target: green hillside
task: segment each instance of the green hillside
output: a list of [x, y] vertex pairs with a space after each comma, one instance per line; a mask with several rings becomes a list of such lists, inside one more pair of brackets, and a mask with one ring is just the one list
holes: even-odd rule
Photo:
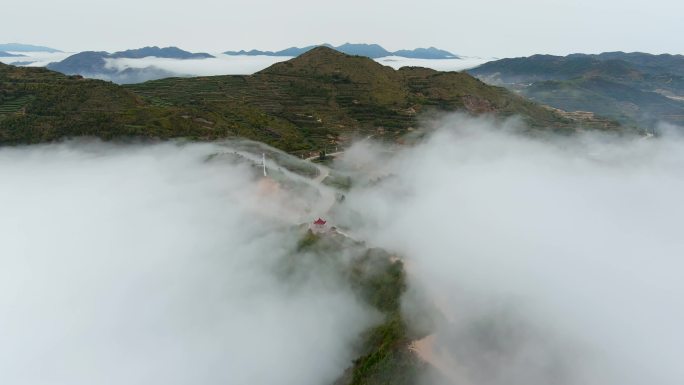
[[[192, 78], [173, 78], [126, 86], [130, 90], [149, 99], [180, 106], [189, 106], [216, 114], [215, 118], [242, 123], [238, 133], [246, 137], [254, 131], [263, 131], [267, 124], [273, 137], [267, 142], [291, 151], [307, 148], [327, 140], [342, 140], [350, 135], [371, 133], [390, 139], [402, 135], [407, 129], [418, 125], [418, 115], [440, 112], [461, 111], [477, 114], [485, 113], [503, 117], [519, 115], [533, 128], [570, 130], [578, 123], [547, 108], [537, 105], [502, 88], [489, 86], [467, 74], [406, 67], [397, 71], [364, 57], [346, 55], [324, 47], [319, 47], [289, 61], [278, 63], [251, 76], [223, 76]], [[303, 133], [301, 142], [278, 143], [278, 130], [286, 130], [290, 133]], [[585, 126], [600, 128], [616, 128], [613, 123], [602, 121], [590, 121]]]
[[[403, 68], [397, 71], [364, 57], [346, 55], [325, 47], [319, 47], [289, 61], [276, 64], [254, 75], [187, 78], [172, 78], [125, 86], [73, 76], [67, 76], [44, 69], [0, 65], [0, 144], [36, 143], [78, 136], [94, 136], [109, 140], [135, 137], [160, 139], [182, 137], [198, 140], [207, 140], [235, 136], [258, 140], [293, 153], [320, 149], [329, 143], [342, 143], [354, 136], [372, 134], [381, 139], [396, 140], [410, 128], [418, 126], [418, 116], [440, 112], [459, 111], [503, 117], [518, 115], [533, 129], [550, 129], [571, 132], [578, 123], [576, 119], [533, 103], [502, 88], [489, 86], [465, 73], [441, 72], [420, 68]], [[581, 123], [585, 127], [616, 129], [616, 125], [606, 121], [589, 119]]]
[[117, 138], [134, 137], [156, 138], [185, 137], [208, 139], [226, 136], [227, 132], [218, 132], [190, 119], [183, 118], [192, 112], [172, 107], [152, 105], [130, 91], [111, 83], [97, 80], [87, 80], [77, 76], [67, 76], [41, 68], [16, 67], [0, 64], [0, 144], [25, 144], [51, 141], [66, 137], [87, 136], [95, 136], [108, 140]]
[[611, 52], [597, 55], [574, 54], [563, 57], [547, 55], [536, 55], [529, 57], [497, 60], [468, 71], [493, 85], [503, 85], [537, 102], [568, 111], [589, 111], [625, 124], [651, 129], [661, 121], [684, 124], [684, 57], [677, 55], [654, 55], [642, 53]]

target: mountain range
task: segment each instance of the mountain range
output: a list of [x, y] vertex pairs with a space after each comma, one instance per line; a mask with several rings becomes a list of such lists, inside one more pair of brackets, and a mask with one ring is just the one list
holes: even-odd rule
[[640, 53], [609, 52], [595, 55], [575, 54], [565, 56], [537, 55], [519, 58], [497, 60], [468, 71], [489, 84], [502, 85], [540, 103], [568, 111], [589, 111], [631, 125], [652, 128], [661, 121], [679, 124], [684, 123], [684, 55], [656, 55]]
[[243, 50], [239, 51], [227, 51], [223, 54], [230, 55], [244, 55], [255, 56], [259, 55], [270, 56], [298, 56], [314, 48], [321, 46], [331, 48], [346, 54], [364, 56], [372, 58], [378, 58], [390, 56], [399, 56], [408, 58], [429, 59], [458, 59], [458, 56], [450, 52], [432, 47], [428, 48], [419, 48], [412, 50], [402, 50], [391, 52], [376, 44], [358, 44], [346, 43], [336, 47], [330, 44], [325, 43], [320, 45], [314, 45], [303, 47], [292, 47], [278, 51], [267, 51], [253, 50], [247, 51]]
[[63, 52], [53, 48], [42, 46], [31, 45], [27, 44], [13, 43], [7, 43], [5, 44], [0, 44], [0, 51], [26, 52], [49, 52], [53, 53], [58, 52]]
[[[176, 47], [169, 47], [161, 48], [154, 46], [111, 53], [103, 51], [86, 51], [74, 54], [58, 62], [48, 63], [47, 68], [69, 75], [79, 75], [91, 78], [112, 81], [119, 84], [130, 84], [176, 76], [188, 76], [188, 74], [180, 74], [151, 65], [142, 68], [123, 65], [112, 61], [112, 59], [137, 59], [152, 57], [179, 60], [215, 58], [207, 53], [194, 53], [182, 50]], [[413, 50], [405, 50], [390, 52], [376, 44], [347, 44], [335, 47], [328, 44], [320, 45], [348, 54], [376, 58], [395, 55], [410, 58], [437, 59], [453, 59], [459, 57], [448, 52], [434, 48], [420, 48]], [[301, 48], [294, 47], [277, 52], [255, 51], [226, 52], [227, 55], [248, 55], [252, 56], [261, 55], [283, 57], [298, 56], [319, 46], [310, 46]], [[29, 64], [31, 62], [18, 61], [16, 65]]]
[[25, 57], [25, 55], [16, 54], [8, 53], [10, 52], [0, 51], [0, 57]]
[[193, 53], [174, 47], [170, 47], [160, 48], [156, 46], [150, 46], [138, 49], [134, 49], [116, 52], [109, 55], [110, 58], [136, 58], [153, 57], [164, 58], [179, 59], [183, 60], [188, 59], [200, 59], [213, 58], [215, 57], [207, 53]]
[[176, 76], [174, 73], [151, 66], [144, 68], [126, 68], [122, 69], [108, 65], [107, 59], [119, 59], [123, 58], [138, 59], [148, 57], [164, 58], [181, 60], [214, 58], [208, 53], [193, 53], [174, 47], [161, 48], [154, 46], [111, 53], [100, 51], [86, 51], [72, 55], [61, 61], [48, 64], [47, 68], [68, 75], [81, 75], [87, 77], [113, 81], [117, 83], [134, 83], [154, 79]]
[[343, 143], [357, 135], [373, 134], [379, 139], [397, 141], [416, 130], [420, 118], [435, 113], [457, 111], [473, 114], [484, 114], [502, 118], [519, 115], [532, 130], [574, 132], [577, 126], [613, 130], [620, 129], [613, 122], [587, 117], [574, 117], [531, 102], [503, 88], [490, 86], [465, 73], [443, 72], [423, 68], [411, 67], [394, 70], [365, 57], [347, 55], [325, 47], [318, 47], [296, 58], [276, 64], [253, 75], [238, 75], [189, 78], [171, 78], [126, 86], [75, 76], [68, 76], [43, 68], [0, 65], [0, 82], [6, 86], [0, 97], [0, 144], [38, 143], [68, 137], [95, 136], [105, 139], [130, 138], [166, 138], [183, 137], [205, 140], [236, 136], [258, 140], [292, 153], [301, 153], [322, 148], [329, 142]]

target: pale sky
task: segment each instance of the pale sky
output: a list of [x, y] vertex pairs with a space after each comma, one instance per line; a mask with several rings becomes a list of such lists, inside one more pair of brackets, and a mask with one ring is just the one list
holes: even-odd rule
[[395, 0], [391, 1], [349, 0], [342, 2], [318, 0], [279, 1], [273, 0], [202, 0], [170, 2], [166, 0], [36, 0], [13, 2], [11, 6], [4, 6], [0, 26], [0, 42], [17, 42], [50, 46], [67, 51], [98, 50], [113, 51], [151, 45], [175, 45], [187, 50], [215, 52], [242, 49], [276, 49], [328, 42], [334, 44], [349, 42], [378, 43], [390, 50], [434, 46], [462, 55], [496, 57], [524, 56], [536, 53], [565, 54], [576, 52], [593, 53], [618, 50], [684, 54], [681, 38], [684, 34], [684, 2], [677, 0], [652, 0], [647, 2], [632, 0], [529, 0], [449, 1], [427, 0], [415, 1]]

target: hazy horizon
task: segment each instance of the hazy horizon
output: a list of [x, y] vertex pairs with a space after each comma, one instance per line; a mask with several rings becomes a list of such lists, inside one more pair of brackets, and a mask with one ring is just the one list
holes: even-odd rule
[[[146, 46], [176, 46], [193, 51], [219, 52], [244, 49], [277, 50], [289, 47], [326, 43], [337, 45], [345, 43], [377, 43], [389, 50], [408, 49], [433, 46], [466, 56], [510, 57], [543, 53], [547, 54], [594, 53], [609, 51], [638, 51], [652, 53], [684, 53], [674, 37], [684, 33], [684, 27], [679, 20], [684, 4], [668, 0], [657, 0], [646, 7], [635, 1], [620, 2], [609, 0], [599, 3], [583, 0], [572, 2], [529, 0], [513, 3], [497, 0], [486, 5], [462, 2], [445, 4], [432, 0], [424, 1], [419, 8], [407, 1], [378, 2], [370, 3], [353, 0], [335, 8], [323, 7], [317, 2], [306, 0], [286, 4], [269, 0], [252, 2], [240, 1], [225, 2], [218, 4], [203, 0], [194, 2], [192, 6], [155, 1], [142, 3], [124, 0], [104, 12], [92, 3], [81, 0], [67, 0], [60, 2], [18, 3], [6, 11], [0, 31], [3, 41], [43, 45], [70, 52], [89, 50], [115, 51]], [[26, 15], [31, 15], [31, 28], [26, 28]]]
[[133, 44], [129, 46], [124, 46], [114, 49], [107, 49], [98, 47], [94, 47], [82, 49], [63, 49], [65, 45], [51, 44], [44, 44], [39, 41], [7, 41], [0, 44], [22, 44], [47, 47], [71, 54], [88, 51], [103, 51], [111, 53], [147, 47], [157, 46], [162, 48], [167, 47], [176, 47], [186, 51], [196, 53], [202, 52], [215, 55], [230, 51], [250, 50], [269, 51], [277, 51], [294, 47], [304, 47], [326, 44], [331, 44], [337, 46], [347, 43], [354, 44], [377, 44], [391, 52], [404, 49], [410, 50], [420, 48], [428, 48], [432, 47], [445, 50], [460, 56], [465, 57], [487, 58], [493, 60], [507, 58], [522, 57], [526, 57], [538, 54], [546, 55], [563, 56], [574, 54], [598, 54], [608, 52], [623, 52], [627, 53], [638, 52], [656, 55], [666, 54], [679, 55], [684, 55], [684, 51], [659, 51], [639, 49], [611, 49], [611, 48], [591, 50], [578, 50], [559, 52], [535, 51], [531, 51], [525, 54], [512, 55], [482, 54], [474, 54], [466, 53], [434, 44], [426, 44], [419, 46], [404, 46], [398, 45], [392, 48], [387, 45], [381, 44], [374, 41], [345, 41], [337, 43], [321, 42], [297, 43], [287, 44], [279, 46], [271, 46], [267, 48], [260, 46], [236, 46], [220, 50], [212, 50], [194, 49], [191, 47], [178, 45], [171, 42], [164, 44], [147, 43]]

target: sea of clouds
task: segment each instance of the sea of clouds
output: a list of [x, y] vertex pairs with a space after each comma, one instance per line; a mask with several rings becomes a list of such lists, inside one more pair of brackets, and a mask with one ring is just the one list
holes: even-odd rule
[[[684, 354], [684, 284], [681, 279], [684, 266], [684, 238], [682, 234], [684, 183], [684, 138], [674, 133], [651, 139], [590, 133], [569, 137], [530, 138], [517, 133], [515, 122], [501, 123], [458, 116], [445, 119], [426, 142], [388, 157], [386, 148], [365, 141], [346, 153], [339, 167], [368, 171], [372, 183], [347, 195], [348, 210], [357, 214], [350, 223], [373, 244], [404, 254], [412, 283], [427, 290], [444, 317], [435, 334], [434, 353], [449, 364], [451, 382], [461, 384], [680, 384], [684, 379], [684, 369], [680, 361]], [[433, 383], [444, 383], [444, 376]]]
[[[214, 53], [215, 58], [199, 59], [177, 59], [150, 57], [137, 59], [120, 58], [114, 59], [106, 59], [107, 68], [122, 72], [128, 70], [148, 70], [133, 76], [122, 74], [118, 75], [106, 74], [102, 76], [95, 74], [83, 74], [85, 75], [123, 83], [138, 82], [172, 76], [182, 76], [186, 77], [197, 76], [232, 75], [249, 75], [264, 69], [275, 63], [292, 59], [292, 57], [258, 56], [238, 55], [234, 56]], [[380, 63], [397, 69], [406, 66], [416, 66], [430, 68], [442, 71], [460, 71], [475, 67], [488, 61], [481, 58], [443, 59], [415, 59], [399, 57], [387, 57], [375, 59]], [[41, 67], [53, 62], [61, 61], [73, 53], [66, 53], [22, 52], [23, 57], [0, 57], [0, 62], [7, 64], [20, 63], [34, 67]]]
[[60, 52], [9, 52], [16, 55], [21, 55], [23, 56], [5, 57], [0, 56], [0, 62], [7, 64], [12, 64], [21, 63], [28, 66], [35, 67], [42, 67], [48, 65], [49, 63], [63, 60], [72, 55], [72, 53]]
[[[166, 76], [202, 76], [225, 75], [249, 75], [264, 69], [275, 63], [292, 59], [292, 57], [254, 56], [233, 56], [217, 54], [215, 58], [201, 59], [190, 59], [182, 60], [151, 57], [139, 59], [107, 59], [107, 68], [116, 70], [120, 72], [130, 69], [138, 70], [153, 69], [166, 72]], [[475, 67], [487, 61], [479, 58], [449, 59], [414, 59], [399, 57], [388, 57], [375, 59], [381, 64], [398, 69], [405, 66], [416, 66], [435, 69], [441, 71], [460, 71]], [[163, 76], [150, 72], [149, 78], [158, 78]], [[142, 81], [136, 78], [135, 82]], [[146, 80], [145, 75], [141, 79]]]
[[262, 185], [249, 166], [207, 156], [230, 151], [229, 147], [211, 144], [114, 145], [79, 141], [70, 143], [0, 149], [1, 200], [0, 230], [0, 384], [276, 384], [330, 384], [352, 363], [352, 347], [361, 332], [376, 322], [378, 316], [359, 303], [348, 285], [310, 265], [306, 278], [293, 283], [278, 277], [278, 264], [295, 249], [298, 238], [292, 234], [292, 226], [300, 224], [289, 208], [300, 198]]
[[[453, 115], [435, 124], [436, 130], [416, 146], [399, 148], [364, 140], [348, 150], [335, 166], [350, 173], [356, 183], [330, 219], [354, 237], [398, 253], [405, 259], [411, 287], [424, 293], [440, 312], [434, 332], [434, 353], [450, 369], [424, 382], [488, 385], [547, 384], [580, 385], [682, 384], [684, 370], [679, 360], [684, 356], [683, 260], [684, 139], [673, 133], [651, 138], [590, 133], [567, 137], [519, 135], [516, 124]], [[344, 284], [330, 285], [326, 279], [309, 279], [293, 288], [273, 274], [273, 264], [292, 250], [297, 241], [286, 229], [302, 220], [290, 211], [302, 198], [282, 188], [275, 199], [246, 166], [227, 162], [206, 162], [207, 156], [226, 147], [219, 144], [120, 145], [72, 142], [0, 149], [0, 200], [4, 207], [0, 223], [0, 382], [15, 384], [219, 384], [330, 384], [351, 363], [353, 341], [378, 319], [358, 302]], [[403, 306], [410, 320], [415, 307], [408, 296]]]

